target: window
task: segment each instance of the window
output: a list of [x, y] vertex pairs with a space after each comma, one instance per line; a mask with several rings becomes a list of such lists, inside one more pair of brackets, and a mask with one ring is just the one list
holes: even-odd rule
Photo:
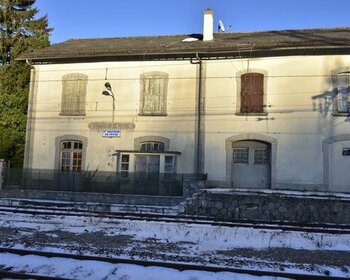
[[129, 166], [130, 156], [125, 154], [121, 156], [121, 177], [124, 178], [128, 178], [129, 168]]
[[166, 107], [167, 97], [168, 78], [168, 74], [161, 72], [150, 72], [142, 75], [141, 79], [140, 110], [140, 115], [166, 115], [167, 111]]
[[160, 142], [156, 142], [148, 141], [146, 142], [142, 142], [140, 145], [140, 151], [147, 152], [160, 152], [164, 151], [164, 143]]
[[349, 85], [349, 78], [350, 74], [348, 73], [342, 73], [337, 75], [337, 94], [336, 111], [339, 113], [349, 113], [350, 104]]
[[264, 165], [269, 164], [270, 158], [270, 150], [265, 148], [255, 148], [254, 151], [254, 164], [260, 165]]
[[176, 169], [176, 159], [175, 161], [176, 157], [174, 156], [165, 156], [164, 161], [165, 159], [164, 166], [164, 173], [168, 174], [171, 173], [175, 173]]
[[264, 113], [263, 99], [264, 101], [264, 75], [259, 73], [248, 73], [241, 75], [241, 96], [240, 113]]
[[79, 73], [73, 73], [75, 74], [70, 74], [63, 76], [62, 81], [62, 92], [61, 107], [61, 111], [60, 115], [85, 115], [85, 104], [87, 85], [87, 76]]
[[79, 141], [65, 141], [61, 143], [60, 162], [60, 170], [63, 172], [70, 172], [68, 171], [80, 172], [82, 167], [82, 155], [83, 143]]
[[233, 163], [237, 163], [248, 164], [249, 160], [249, 148], [233, 148]]

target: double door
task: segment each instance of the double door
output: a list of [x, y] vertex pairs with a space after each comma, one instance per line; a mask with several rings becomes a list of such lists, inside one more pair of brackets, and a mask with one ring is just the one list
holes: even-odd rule
[[271, 151], [270, 144], [265, 142], [246, 140], [248, 141], [237, 141], [232, 144], [232, 170], [231, 174], [232, 176], [231, 180], [233, 188], [255, 188], [259, 189], [264, 188], [269, 188], [271, 183], [271, 170], [270, 157]]
[[137, 189], [145, 193], [150, 194], [157, 194], [159, 190], [159, 183], [160, 161], [160, 155], [135, 155], [135, 181]]

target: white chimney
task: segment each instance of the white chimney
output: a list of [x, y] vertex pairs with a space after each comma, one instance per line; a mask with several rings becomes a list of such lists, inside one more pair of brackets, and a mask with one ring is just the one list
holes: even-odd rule
[[213, 11], [209, 8], [208, 8], [204, 11], [204, 15], [203, 34], [203, 41], [208, 41], [213, 40]]

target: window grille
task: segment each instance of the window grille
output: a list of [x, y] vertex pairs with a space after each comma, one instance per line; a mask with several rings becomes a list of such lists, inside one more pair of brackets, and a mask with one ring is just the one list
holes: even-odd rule
[[259, 164], [263, 165], [265, 164], [269, 164], [270, 158], [270, 151], [268, 149], [262, 148], [264, 149], [255, 148], [254, 151], [254, 164]]
[[249, 162], [249, 148], [233, 148], [233, 163], [237, 163], [248, 164]]

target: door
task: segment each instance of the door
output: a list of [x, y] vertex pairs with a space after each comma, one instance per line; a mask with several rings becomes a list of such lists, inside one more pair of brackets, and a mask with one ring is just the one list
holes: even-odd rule
[[336, 142], [329, 145], [329, 190], [339, 192], [350, 192], [350, 174], [349, 170], [350, 164], [350, 141], [339, 141], [341, 142]]
[[65, 141], [61, 143], [60, 158], [60, 173], [58, 177], [58, 184], [59, 190], [79, 191], [81, 187], [81, 180], [80, 175], [82, 168], [82, 155], [83, 143], [80, 141], [69, 140], [71, 141]]
[[135, 183], [136, 191], [145, 194], [157, 194], [159, 190], [159, 182], [160, 160], [160, 155], [136, 155], [135, 158]]
[[245, 141], [239, 141], [232, 143], [232, 166], [231, 179], [232, 187], [237, 188], [249, 188], [254, 189], [269, 188], [271, 184], [271, 165], [270, 161], [271, 149], [271, 144], [264, 142], [247, 140]]

